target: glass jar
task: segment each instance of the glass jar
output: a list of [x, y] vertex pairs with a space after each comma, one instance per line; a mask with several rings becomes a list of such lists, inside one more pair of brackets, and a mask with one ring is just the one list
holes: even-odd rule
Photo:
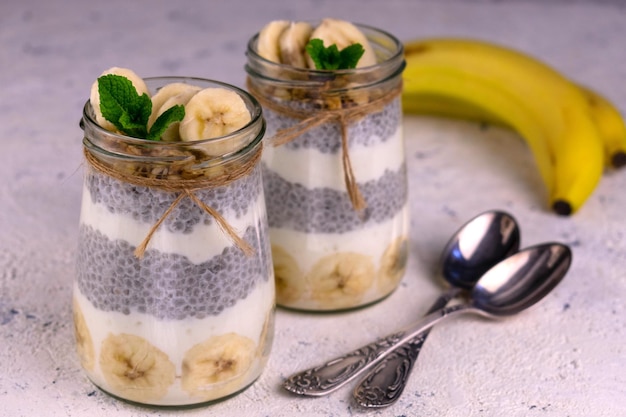
[[84, 130], [85, 175], [80, 219], [77, 266], [73, 302], [77, 347], [81, 363], [89, 378], [104, 391], [126, 400], [149, 405], [174, 406], [204, 403], [230, 395], [244, 389], [257, 379], [267, 361], [273, 335], [275, 292], [265, 204], [259, 163], [265, 126], [259, 104], [244, 91], [215, 81], [187, 78], [164, 77], [145, 80], [152, 93], [166, 84], [176, 82], [233, 90], [244, 100], [252, 117], [248, 125], [233, 133], [219, 138], [188, 142], [163, 142], [133, 138], [105, 130], [97, 124], [91, 104], [86, 103], [81, 124]]
[[341, 310], [362, 306], [381, 299], [393, 291], [404, 276], [408, 251], [407, 175], [402, 128], [401, 90], [404, 61], [402, 44], [390, 34], [364, 25], [357, 25], [371, 43], [378, 60], [377, 65], [347, 70], [311, 70], [275, 63], [261, 57], [257, 52], [258, 34], [249, 41], [247, 51], [248, 90], [262, 105], [267, 128], [262, 166], [277, 291], [277, 303], [285, 307], [313, 311]]

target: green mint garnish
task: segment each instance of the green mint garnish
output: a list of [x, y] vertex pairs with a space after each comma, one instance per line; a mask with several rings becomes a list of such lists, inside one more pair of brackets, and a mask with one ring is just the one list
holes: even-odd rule
[[160, 140], [162, 135], [172, 123], [179, 122], [184, 118], [185, 114], [185, 110], [184, 106], [180, 105], [175, 105], [164, 112], [156, 119], [150, 130], [147, 135], [146, 139], [153, 140]]
[[310, 40], [306, 46], [306, 51], [314, 62], [316, 69], [321, 70], [334, 70], [351, 69], [356, 68], [357, 63], [364, 53], [364, 49], [362, 45], [358, 43], [348, 46], [340, 51], [335, 43], [326, 48], [322, 40], [316, 38]]
[[185, 116], [184, 106], [176, 105], [166, 111], [157, 118], [149, 131], [147, 125], [152, 109], [152, 102], [149, 96], [145, 93], [140, 96], [130, 80], [125, 77], [113, 74], [108, 74], [98, 78], [98, 87], [100, 98], [100, 109], [104, 118], [110, 122], [123, 133], [133, 137], [152, 140], [158, 140], [170, 124], [181, 121]]

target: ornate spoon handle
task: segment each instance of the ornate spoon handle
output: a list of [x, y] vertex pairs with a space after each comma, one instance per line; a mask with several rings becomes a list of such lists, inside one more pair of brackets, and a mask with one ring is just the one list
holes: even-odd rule
[[363, 407], [372, 408], [380, 408], [388, 406], [394, 403], [401, 396], [413, 366], [416, 361], [422, 346], [429, 332], [427, 331], [403, 345], [395, 350], [373, 369], [368, 374], [359, 384], [353, 392], [353, 396], [357, 404]]
[[[331, 360], [320, 366], [306, 370], [291, 376], [282, 384], [285, 389], [295, 394], [309, 396], [320, 396], [328, 394], [338, 389], [378, 362], [396, 347], [410, 340], [415, 333], [415, 325], [387, 336], [377, 341], [362, 347], [346, 355]], [[447, 315], [456, 311], [443, 311], [439, 314], [430, 316], [418, 324], [430, 327]], [[446, 298], [444, 305], [459, 292], [451, 289], [439, 299]]]
[[320, 396], [328, 394], [336, 390], [350, 381], [374, 364], [379, 357], [383, 353], [395, 342], [402, 339], [405, 333], [403, 331], [390, 335], [378, 341], [362, 347], [344, 356], [336, 358], [320, 366], [303, 371], [293, 375], [283, 382], [283, 387], [287, 390], [296, 394], [308, 396]]
[[[413, 366], [430, 331], [426, 330], [389, 354], [373, 369], [367, 375], [354, 390], [353, 395], [356, 402], [363, 407], [374, 408], [386, 407], [396, 402], [402, 394]], [[451, 288], [439, 297], [426, 314], [430, 314], [445, 307], [449, 301], [459, 295], [461, 290], [457, 288]]]

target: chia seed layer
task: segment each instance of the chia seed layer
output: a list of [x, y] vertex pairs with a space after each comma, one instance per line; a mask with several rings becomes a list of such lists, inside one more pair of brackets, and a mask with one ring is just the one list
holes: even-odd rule
[[363, 227], [365, 222], [379, 223], [392, 218], [404, 207], [407, 201], [406, 168], [405, 164], [397, 171], [386, 170], [384, 174], [377, 179], [358, 184], [367, 205], [361, 218], [352, 205], [347, 192], [343, 192], [328, 188], [307, 189], [303, 185], [287, 181], [263, 164], [263, 174], [269, 226], [277, 228], [283, 228], [310, 233], [345, 233]]
[[[179, 194], [142, 186], [138, 186], [117, 180], [106, 175], [90, 170], [87, 174], [85, 183], [93, 202], [103, 204], [111, 213], [126, 214], [131, 216], [135, 220], [152, 225], [164, 214]], [[251, 173], [225, 186], [196, 191], [194, 195], [221, 214], [231, 217], [239, 218], [246, 213], [250, 205], [255, 204], [261, 189], [259, 178], [261, 168], [257, 165]], [[183, 198], [173, 211], [165, 220], [161, 227], [165, 227], [169, 232], [184, 233], [190, 233], [195, 225], [201, 223], [208, 225], [214, 221], [213, 217], [209, 215], [189, 198]]]
[[[393, 100], [379, 112], [370, 114], [348, 125], [348, 145], [372, 146], [376, 144], [385, 142], [393, 136], [400, 124], [402, 115], [401, 111], [400, 98]], [[312, 148], [326, 154], [337, 154], [341, 149], [341, 132], [339, 123], [325, 123], [320, 126], [304, 132], [297, 138], [283, 146], [291, 149]], [[273, 137], [278, 130], [290, 127], [301, 121], [285, 115], [279, 114], [270, 109], [263, 109], [267, 125], [266, 137]]]
[[79, 239], [77, 284], [80, 290], [98, 309], [128, 314], [132, 311], [149, 314], [159, 319], [180, 320], [187, 318], [201, 319], [206, 317], [219, 315], [223, 310], [246, 298], [260, 281], [267, 282], [270, 276], [271, 261], [266, 224], [248, 227], [243, 237], [255, 250], [255, 256], [247, 256], [236, 246], [228, 246], [220, 254], [201, 264], [191, 263], [185, 256], [148, 249], [141, 260], [136, 258], [133, 253], [135, 248], [123, 240], [112, 241], [91, 226], [81, 225]]

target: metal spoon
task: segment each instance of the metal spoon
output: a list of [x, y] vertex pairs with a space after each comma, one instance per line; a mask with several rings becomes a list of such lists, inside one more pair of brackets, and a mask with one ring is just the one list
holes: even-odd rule
[[[470, 294], [470, 300], [466, 303], [444, 308], [428, 315], [421, 320], [397, 332], [386, 337], [375, 344], [366, 346], [358, 350], [356, 355], [352, 354], [327, 363], [322, 368], [332, 367], [332, 363], [345, 362], [346, 358], [354, 356], [376, 363], [392, 351], [446, 318], [462, 314], [471, 313], [490, 318], [510, 316], [530, 307], [547, 295], [562, 279], [569, 268], [572, 257], [571, 251], [567, 246], [557, 243], [547, 243], [525, 249], [514, 254], [500, 262], [486, 272], [475, 285]], [[316, 367], [290, 378], [285, 386], [289, 390], [300, 395], [311, 395], [309, 387], [319, 385], [320, 380]]]
[[[499, 211], [488, 211], [477, 216], [465, 224], [450, 240], [445, 247], [441, 259], [441, 274], [451, 287], [438, 298], [426, 314], [432, 313], [446, 306], [449, 301], [457, 296], [464, 290], [471, 290], [479, 278], [492, 266], [518, 250], [520, 239], [520, 233], [515, 219], [507, 213]], [[401, 395], [408, 380], [410, 373], [430, 330], [427, 330], [392, 352], [373, 368], [355, 389], [353, 395], [356, 403], [364, 407], [379, 408], [388, 406], [396, 402]]]
[[[510, 215], [500, 211], [490, 211], [480, 214], [468, 222], [450, 239], [442, 254], [442, 273], [451, 284], [455, 286], [440, 296], [429, 312], [431, 313], [442, 308], [463, 289], [470, 289], [478, 278], [494, 264], [517, 250], [519, 246], [520, 235], [516, 220]], [[333, 392], [353, 379], [382, 359], [377, 352], [386, 347], [389, 342], [383, 339], [315, 368], [295, 374], [284, 382], [284, 388], [299, 395], [320, 396]], [[407, 344], [410, 348], [409, 355], [414, 355], [413, 363], [426, 336], [418, 335]]]

